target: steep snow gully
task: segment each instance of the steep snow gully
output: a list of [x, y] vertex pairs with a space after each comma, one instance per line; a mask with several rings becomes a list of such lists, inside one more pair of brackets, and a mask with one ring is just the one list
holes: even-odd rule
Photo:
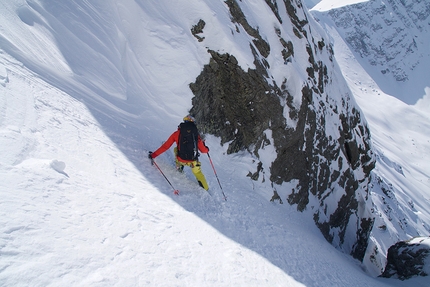
[[[272, 190], [267, 182], [253, 181], [245, 176], [255, 167], [254, 158], [245, 152], [227, 155], [227, 145], [220, 145], [220, 139], [207, 135], [206, 140], [228, 201], [224, 202], [212, 169], [205, 155], [201, 157], [202, 167], [211, 187], [209, 194], [201, 190], [189, 170], [180, 175], [173, 168], [173, 154], [168, 152], [157, 158], [157, 163], [180, 192], [176, 197], [164, 179], [146, 157], [147, 151], [155, 149], [168, 137], [191, 106], [192, 93], [188, 85], [194, 81], [210, 58], [204, 45], [237, 55], [239, 64], [252, 66], [254, 56], [249, 51], [249, 39], [243, 34], [232, 40], [233, 25], [224, 1], [131, 1], [98, 1], [10, 0], [0, 4], [0, 286], [310, 286], [428, 286], [428, 279], [418, 278], [402, 281], [369, 276], [362, 265], [328, 243], [312, 219], [312, 210], [297, 212], [296, 207], [269, 201]], [[205, 33], [213, 35], [200, 44], [189, 31], [202, 17], [210, 24]], [[264, 1], [249, 1], [246, 7], [268, 13]]]

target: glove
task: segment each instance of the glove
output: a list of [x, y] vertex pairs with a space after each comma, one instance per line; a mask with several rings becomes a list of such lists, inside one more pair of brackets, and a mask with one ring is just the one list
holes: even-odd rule
[[153, 156], [152, 158], [152, 153], [154, 152], [150, 151], [148, 153], [148, 157], [151, 161], [152, 166], [154, 162]]

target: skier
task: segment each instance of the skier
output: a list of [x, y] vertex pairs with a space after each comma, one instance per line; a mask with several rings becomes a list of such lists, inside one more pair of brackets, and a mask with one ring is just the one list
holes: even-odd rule
[[184, 165], [190, 167], [200, 186], [206, 190], [210, 189], [204, 175], [201, 170], [201, 163], [198, 161], [199, 151], [203, 153], [208, 153], [209, 149], [201, 138], [196, 127], [194, 117], [188, 115], [183, 118], [184, 122], [179, 125], [177, 130], [170, 135], [166, 142], [159, 147], [156, 151], [152, 152], [150, 150], [148, 157], [152, 160], [170, 148], [175, 141], [177, 146], [174, 149], [176, 168], [178, 171], [183, 172]]

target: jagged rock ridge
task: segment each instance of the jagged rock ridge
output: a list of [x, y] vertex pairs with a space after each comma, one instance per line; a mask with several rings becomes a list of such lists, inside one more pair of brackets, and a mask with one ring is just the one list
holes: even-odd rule
[[[266, 1], [278, 21], [272, 30], [282, 47], [279, 51], [273, 49], [267, 35], [262, 35], [258, 28], [249, 24], [239, 2], [228, 0], [226, 4], [230, 10], [232, 23], [236, 24], [236, 33], [247, 33], [252, 39], [248, 45], [253, 54], [255, 67], [245, 71], [239, 64], [235, 56], [208, 49], [212, 59], [190, 87], [194, 94], [191, 112], [197, 119], [203, 132], [219, 136], [222, 144], [228, 144], [228, 153], [234, 153], [246, 149], [259, 160], [259, 151], [272, 144], [276, 151], [276, 159], [268, 166], [257, 160], [256, 172], [250, 172], [252, 180], [261, 180], [259, 173], [264, 170], [270, 172], [270, 184], [280, 189], [283, 183], [295, 183], [294, 189], [288, 191], [288, 202], [297, 206], [298, 210], [312, 210], [315, 222], [328, 241], [359, 259], [363, 259], [373, 221], [368, 210], [368, 177], [375, 164], [370, 145], [370, 134], [362, 115], [350, 94], [333, 61], [332, 47], [325, 42], [324, 37], [315, 32], [300, 1]], [[295, 80], [286, 77], [279, 82], [274, 79], [269, 55], [279, 53], [285, 61], [286, 68], [294, 73], [305, 75], [297, 85], [301, 86], [300, 90], [293, 90], [289, 81]], [[203, 18], [193, 29], [193, 33], [200, 41], [202, 31]], [[296, 54], [307, 55], [304, 59]]]
[[[414, 104], [418, 98], [422, 98], [423, 88], [430, 84], [427, 74], [430, 53], [428, 49], [430, 10], [430, 2], [418, 0], [406, 0], [372, 1], [349, 5], [345, 4], [338, 8], [329, 8], [328, 2], [316, 6], [311, 12], [329, 34], [331, 33], [336, 42], [336, 48], [343, 49], [343, 42], [347, 43], [351, 51], [355, 53], [358, 62], [381, 90], [409, 104]], [[384, 155], [383, 149], [375, 149], [378, 168], [371, 173], [372, 181], [370, 187], [371, 197], [373, 202], [372, 213], [375, 219], [364, 261], [367, 271], [375, 276], [382, 273], [386, 264], [388, 247], [400, 240], [405, 240], [413, 236], [424, 236], [429, 234], [429, 225], [425, 215], [416, 216], [421, 211], [414, 206], [413, 195], [415, 191], [413, 185], [406, 188], [400, 187], [386, 171], [381, 172], [385, 166], [402, 177], [408, 178], [407, 172], [403, 173], [402, 165]], [[354, 70], [346, 68], [343, 72], [347, 75]]]

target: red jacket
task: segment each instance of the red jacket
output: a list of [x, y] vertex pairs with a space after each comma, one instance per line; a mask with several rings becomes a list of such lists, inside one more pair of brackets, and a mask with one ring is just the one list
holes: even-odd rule
[[[170, 148], [175, 141], [177, 146], [178, 144], [180, 131], [178, 130], [171, 134], [167, 141], [151, 154], [152, 158], [155, 158]], [[198, 148], [200, 152], [205, 153], [209, 153], [209, 148], [204, 144], [199, 135], [198, 140]], [[177, 159], [181, 162], [187, 163], [190, 162], [194, 162], [191, 160], [184, 160], [177, 156]]]

